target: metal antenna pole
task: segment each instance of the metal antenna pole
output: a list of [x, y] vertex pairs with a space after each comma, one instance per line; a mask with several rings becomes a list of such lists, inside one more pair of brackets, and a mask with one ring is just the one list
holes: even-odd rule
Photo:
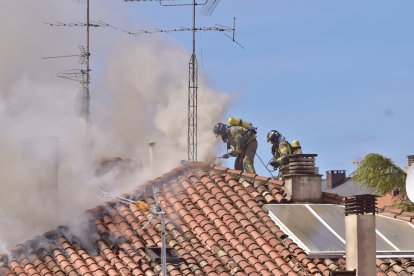
[[85, 111], [86, 131], [86, 139], [85, 144], [87, 155], [90, 158], [92, 148], [91, 135], [91, 124], [90, 101], [90, 0], [87, 0], [87, 11], [86, 34], [86, 43], [87, 41], [86, 50], [86, 83], [84, 84], [85, 88]]
[[167, 271], [166, 266], [167, 268], [166, 255], [166, 239], [165, 220], [165, 216], [166, 212], [162, 208], [159, 202], [156, 197], [156, 194], [155, 187], [153, 187], [153, 194], [154, 200], [156, 204], [156, 211], [155, 213], [160, 216], [161, 224], [161, 239], [162, 243], [161, 254], [162, 274], [162, 276], [167, 276]]
[[87, 47], [87, 51], [86, 56], [87, 54], [86, 61], [87, 61], [86, 68], [87, 66], [86, 79], [86, 119], [88, 128], [89, 130], [91, 125], [90, 104], [90, 89], [89, 91], [90, 83], [90, 32], [89, 34], [90, 28], [90, 0], [87, 0], [87, 16], [86, 33]]
[[[155, 187], [152, 187], [155, 204], [155, 209], [149, 207], [147, 203], [140, 201], [136, 201], [126, 198], [117, 196], [111, 193], [100, 190], [99, 189], [98, 194], [107, 198], [110, 198], [124, 204], [129, 205], [134, 205], [140, 210], [144, 212], [148, 212], [149, 211], [153, 214], [160, 216], [161, 226], [161, 243], [162, 241], [161, 254], [162, 276], [167, 276], [167, 264], [166, 235], [165, 218], [166, 212], [162, 207], [159, 201], [157, 200], [156, 195]], [[154, 217], [153, 217], [141, 228], [145, 229], [151, 222]]]
[[195, 41], [196, 23], [195, 16], [196, 4], [195, 0], [193, 0], [193, 22], [192, 35], [193, 33], [192, 42], [192, 53], [189, 64], [189, 78], [188, 101], [188, 158], [188, 162], [197, 162], [197, 115], [198, 77], [198, 67], [196, 55], [195, 50]]
[[163, 276], [167, 276], [167, 272], [166, 265], [167, 267], [166, 256], [166, 240], [165, 221], [165, 212], [164, 210], [160, 210], [159, 212], [161, 223], [162, 231], [161, 235], [162, 243], [162, 250], [161, 254], [162, 266], [162, 274]]
[[90, 101], [90, 70], [90, 27], [109, 27], [115, 29], [117, 28], [102, 21], [90, 21], [90, 0], [86, 0], [86, 23], [49, 23], [43, 22], [48, 25], [59, 27], [86, 27], [86, 46], [79, 46], [80, 50], [80, 54], [76, 55], [65, 55], [50, 57], [45, 57], [44, 59], [71, 57], [79, 57], [79, 64], [86, 66], [86, 70], [82, 65], [82, 69], [73, 69], [57, 73], [59, 77], [79, 82], [84, 96], [82, 104], [82, 115], [86, 123], [86, 138], [84, 142], [86, 150], [86, 156], [90, 157], [92, 145], [91, 140], [91, 124]]
[[[196, 44], [196, 38], [195, 37], [196, 31], [219, 31], [224, 32], [233, 31], [233, 37], [227, 36], [234, 42], [241, 46], [240, 44], [236, 42], [234, 38], [235, 28], [235, 23], [233, 23], [233, 30], [224, 26], [216, 25], [216, 27], [204, 28], [196, 28], [196, 6], [200, 5], [205, 7], [204, 12], [207, 15], [211, 15], [220, 1], [218, 0], [206, 0], [201, 3], [197, 3], [196, 0], [192, 0], [181, 4], [176, 3], [172, 4], [164, 4], [164, 0], [158, 0], [161, 6], [192, 6], [192, 28], [182, 28], [167, 30], [156, 29], [151, 31], [141, 30], [137, 32], [133, 32], [123, 31], [131, 35], [149, 34], [158, 33], [163, 33], [185, 31], [192, 31], [192, 52], [189, 63], [188, 101], [188, 115], [187, 122], [188, 126], [187, 149], [188, 149], [187, 156], [187, 162], [197, 162], [197, 145], [198, 113], [198, 65], [195, 48]], [[144, 2], [147, 0], [123, 0], [126, 2]]]

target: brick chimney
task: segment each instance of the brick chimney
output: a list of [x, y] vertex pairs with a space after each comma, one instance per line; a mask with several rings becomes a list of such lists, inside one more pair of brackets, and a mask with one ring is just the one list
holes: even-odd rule
[[326, 171], [326, 188], [329, 190], [334, 188], [338, 186], [344, 182], [346, 178], [346, 171], [344, 170], [329, 170], [331, 171]]
[[408, 162], [408, 167], [410, 167], [414, 162], [414, 155], [409, 155], [407, 156]]
[[375, 196], [371, 195], [359, 195], [347, 198], [345, 201], [345, 226], [346, 248], [346, 270], [352, 270], [356, 269], [356, 275], [363, 276], [376, 275], [376, 243], [375, 220]]

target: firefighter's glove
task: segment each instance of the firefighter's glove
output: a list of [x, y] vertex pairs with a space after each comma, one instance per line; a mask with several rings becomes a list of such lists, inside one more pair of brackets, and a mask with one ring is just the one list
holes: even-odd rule
[[231, 156], [227, 153], [225, 154], [220, 158], [227, 159]]
[[275, 170], [280, 166], [276, 160], [273, 160], [269, 163], [274, 169]]
[[289, 159], [285, 157], [285, 158], [282, 159], [281, 162], [284, 166], [285, 165], [289, 163]]

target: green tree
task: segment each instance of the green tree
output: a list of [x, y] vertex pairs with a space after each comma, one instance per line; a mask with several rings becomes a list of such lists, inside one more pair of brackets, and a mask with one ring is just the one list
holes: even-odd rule
[[393, 163], [390, 159], [383, 156], [379, 154], [370, 153], [360, 162], [358, 167], [352, 174], [352, 179], [363, 186], [373, 189], [374, 192], [378, 194], [383, 195], [394, 190], [395, 189], [399, 189], [402, 194], [405, 194], [405, 189], [406, 173], [399, 167]]

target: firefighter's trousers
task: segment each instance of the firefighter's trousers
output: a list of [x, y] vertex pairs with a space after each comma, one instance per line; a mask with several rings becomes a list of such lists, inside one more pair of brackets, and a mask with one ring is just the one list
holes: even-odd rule
[[235, 169], [244, 171], [248, 173], [255, 173], [254, 164], [254, 159], [258, 145], [257, 140], [255, 139], [247, 144], [244, 151], [237, 156], [235, 162]]

